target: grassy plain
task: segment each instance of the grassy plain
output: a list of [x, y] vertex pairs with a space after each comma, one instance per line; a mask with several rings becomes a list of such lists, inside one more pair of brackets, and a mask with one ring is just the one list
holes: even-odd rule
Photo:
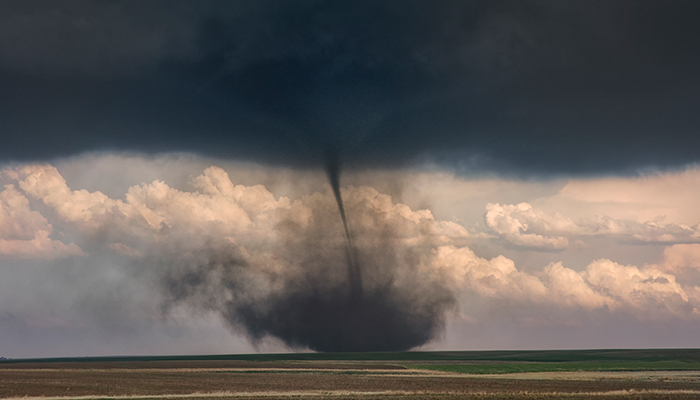
[[407, 364], [412, 368], [439, 371], [481, 375], [492, 374], [506, 374], [540, 372], [563, 372], [596, 371], [612, 372], [617, 371], [700, 371], [700, 363], [695, 362], [673, 361], [580, 361], [576, 362], [532, 362], [526, 363], [522, 362], [477, 364]]
[[573, 399], [595, 398], [616, 399], [700, 399], [700, 349], [670, 349], [661, 350], [512, 351], [368, 353], [320, 353], [145, 357], [104, 357], [9, 360], [0, 361], [0, 398], [36, 397], [66, 399], [152, 399], [156, 398], [211, 399], [309, 398], [320, 399], [445, 399], [464, 398], [487, 399]]

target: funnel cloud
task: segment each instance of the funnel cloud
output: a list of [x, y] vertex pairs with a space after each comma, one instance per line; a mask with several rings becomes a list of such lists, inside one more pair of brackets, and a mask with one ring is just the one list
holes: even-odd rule
[[326, 165], [326, 169], [331, 187], [337, 204], [339, 213], [342, 221], [347, 245], [346, 253], [348, 274], [348, 282], [350, 286], [350, 296], [353, 302], [361, 301], [362, 291], [362, 268], [359, 263], [358, 256], [348, 224], [347, 218], [340, 188], [340, 161], [336, 152], [329, 151], [327, 155]]

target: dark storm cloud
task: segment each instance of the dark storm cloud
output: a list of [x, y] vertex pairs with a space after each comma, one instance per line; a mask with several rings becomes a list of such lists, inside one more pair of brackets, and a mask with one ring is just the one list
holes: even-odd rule
[[675, 166], [696, 161], [700, 120], [700, 29], [695, 21], [700, 5], [692, 1], [391, 1], [87, 2], [6, 1], [0, 4], [0, 157], [7, 160], [50, 158], [88, 150], [189, 151], [289, 165], [321, 165], [329, 151], [339, 153], [345, 165], [399, 166], [418, 159], [431, 159], [459, 168], [494, 169], [511, 173], [594, 173], [650, 166]]

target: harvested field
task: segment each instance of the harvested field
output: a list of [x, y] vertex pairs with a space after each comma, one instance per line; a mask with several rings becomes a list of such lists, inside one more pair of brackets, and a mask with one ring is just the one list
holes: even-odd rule
[[[511, 374], [477, 375], [441, 370], [413, 369], [410, 360], [398, 360], [283, 360], [140, 360], [136, 358], [125, 360], [64, 360], [60, 362], [11, 360], [0, 364], [0, 398], [18, 398], [33, 397], [122, 399], [151, 398], [224, 399], [269, 398], [400, 399], [413, 398], [430, 399], [467, 398], [488, 399], [579, 399], [597, 397], [608, 399], [700, 399], [700, 371], [581, 371], [523, 372]], [[431, 365], [421, 354], [419, 366]], [[435, 359], [436, 366], [460, 366], [455, 363], [442, 364]], [[489, 365], [488, 359], [475, 365]]]
[[170, 360], [166, 361], [107, 361], [85, 362], [44, 362], [0, 363], [0, 371], [8, 369], [103, 369], [209, 369], [287, 369], [338, 370], [351, 369], [374, 370], [402, 370], [407, 368], [397, 364], [392, 364], [368, 362], [335, 362], [329, 361], [325, 362], [303, 361], [240, 361], [236, 360], [228, 361], [180, 361]]
[[141, 396], [188, 395], [196, 393], [255, 393], [259, 395], [286, 393], [290, 394], [313, 393], [358, 393], [449, 394], [514, 394], [522, 392], [537, 393], [569, 393], [623, 391], [666, 391], [670, 393], [684, 390], [700, 395], [700, 379], [681, 380], [611, 379], [604, 377], [596, 380], [558, 379], [554, 377], [539, 379], [492, 377], [480, 377], [452, 374], [420, 373], [413, 371], [374, 374], [375, 370], [326, 370], [322, 372], [310, 370], [289, 371], [275, 370], [216, 370], [198, 369], [176, 370], [148, 369], [4, 369], [1, 373], [0, 397], [51, 396], [63, 397], [100, 396]]

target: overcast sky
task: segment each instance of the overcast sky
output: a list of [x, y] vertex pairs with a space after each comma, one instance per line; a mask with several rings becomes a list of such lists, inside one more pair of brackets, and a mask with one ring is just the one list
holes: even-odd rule
[[[0, 316], [0, 357], [26, 357], [137, 354], [227, 353], [259, 351], [420, 348], [457, 349], [628, 347], [700, 347], [700, 177], [700, 29], [695, 21], [700, 5], [693, 1], [150, 1], [6, 1], [0, 2]], [[325, 173], [331, 159], [341, 166], [340, 184], [351, 238], [348, 247], [334, 194]], [[346, 302], [346, 262], [362, 266], [362, 301]]]

